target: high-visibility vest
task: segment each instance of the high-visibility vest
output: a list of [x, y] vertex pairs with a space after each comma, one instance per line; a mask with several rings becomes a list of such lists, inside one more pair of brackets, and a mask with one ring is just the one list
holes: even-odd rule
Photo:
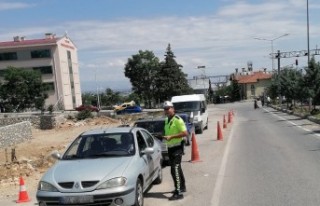
[[[165, 120], [165, 126], [164, 130], [165, 132], [165, 136], [174, 135], [182, 132], [187, 130], [186, 127], [186, 126], [182, 118], [177, 115], [173, 115], [175, 116], [171, 118], [169, 122], [168, 117]], [[169, 148], [177, 146], [180, 146], [182, 141], [183, 141], [183, 137], [179, 138], [173, 138], [167, 141], [166, 143], [168, 147]]]

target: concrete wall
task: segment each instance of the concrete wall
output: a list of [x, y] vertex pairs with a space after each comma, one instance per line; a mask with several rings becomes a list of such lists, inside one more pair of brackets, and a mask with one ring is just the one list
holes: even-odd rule
[[10, 147], [22, 142], [23, 142], [32, 138], [32, 132], [31, 128], [32, 128], [31, 124], [29, 121], [25, 121], [23, 122], [22, 122], [6, 126], [2, 127], [0, 127], [0, 148]]

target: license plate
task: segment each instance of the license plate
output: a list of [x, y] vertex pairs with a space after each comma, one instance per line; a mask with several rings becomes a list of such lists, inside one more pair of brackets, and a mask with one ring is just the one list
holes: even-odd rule
[[63, 204], [71, 204], [88, 203], [92, 203], [94, 202], [93, 197], [94, 196], [69, 196], [67, 197], [61, 197], [60, 199], [60, 203]]

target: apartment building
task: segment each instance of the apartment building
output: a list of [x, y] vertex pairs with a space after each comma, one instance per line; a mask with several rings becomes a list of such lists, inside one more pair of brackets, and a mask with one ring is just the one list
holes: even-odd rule
[[66, 35], [58, 38], [53, 33], [46, 33], [42, 39], [28, 39], [24, 37], [15, 36], [12, 41], [0, 42], [0, 77], [4, 74], [2, 72], [10, 66], [17, 68], [20, 68], [34, 70], [39, 70], [42, 74], [42, 79], [44, 83], [48, 85], [50, 89], [48, 92], [49, 97], [46, 101], [45, 106], [52, 105], [61, 110], [72, 110], [76, 107], [82, 104], [79, 70], [77, 51], [76, 47], [70, 38]]

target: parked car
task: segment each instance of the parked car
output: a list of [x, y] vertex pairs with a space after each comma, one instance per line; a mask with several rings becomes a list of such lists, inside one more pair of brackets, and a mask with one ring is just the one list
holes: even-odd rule
[[117, 112], [122, 110], [126, 108], [131, 106], [135, 106], [136, 105], [134, 101], [129, 101], [131, 102], [124, 102], [123, 104], [119, 105], [115, 105], [114, 107], [114, 111], [116, 111]]
[[169, 165], [169, 161], [168, 150], [166, 143], [166, 140], [163, 138], [162, 137], [164, 133], [163, 130], [164, 130], [165, 118], [163, 117], [159, 118], [150, 118], [142, 119], [135, 121], [134, 126], [143, 128], [149, 131], [152, 135], [158, 139], [161, 144], [161, 149], [163, 161], [162, 166], [164, 167]]
[[99, 112], [99, 108], [95, 106], [91, 105], [81, 105], [75, 108], [76, 111], [81, 111], [88, 110], [92, 112]]
[[53, 156], [59, 160], [44, 174], [39, 183], [36, 197], [39, 205], [134, 205], [143, 206], [144, 200], [144, 194], [149, 188], [154, 183], [158, 184], [162, 182], [162, 158], [160, 144], [148, 131], [142, 128], [134, 127], [116, 127], [114, 128], [103, 128], [85, 132], [75, 139], [63, 154], [53, 153]]
[[134, 113], [137, 113], [142, 112], [142, 108], [139, 106], [127, 106], [127, 107], [121, 110], [116, 112], [118, 114]]
[[[159, 117], [157, 118], [148, 118], [137, 120], [134, 124], [134, 126], [141, 127], [147, 130], [157, 138], [161, 141], [162, 145], [161, 147], [162, 149], [163, 162], [163, 166], [168, 166], [169, 164], [168, 149], [167, 150], [166, 140], [162, 138], [162, 137], [164, 133], [165, 117]], [[186, 145], [190, 145], [192, 134], [195, 131], [193, 123], [190, 120], [187, 114], [178, 114], [184, 121], [188, 132], [188, 136], [184, 138], [185, 144]]]

